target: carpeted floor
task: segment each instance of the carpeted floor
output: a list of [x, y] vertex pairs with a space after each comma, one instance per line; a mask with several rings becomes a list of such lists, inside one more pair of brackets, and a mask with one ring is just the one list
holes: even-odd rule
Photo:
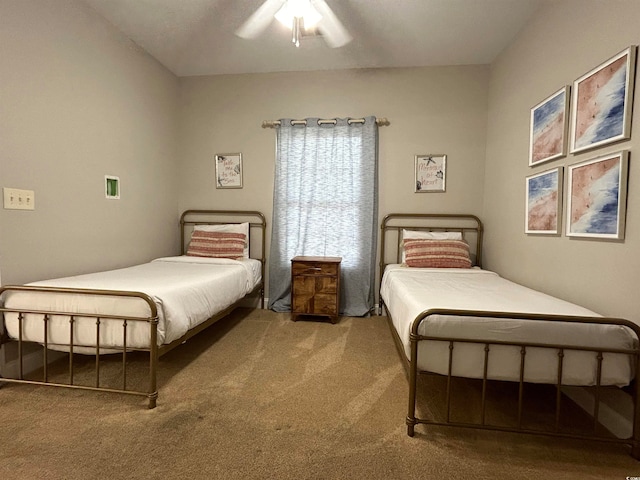
[[290, 321], [289, 315], [263, 310], [241, 309], [160, 359], [158, 408], [149, 411], [140, 397], [22, 385], [6, 384], [0, 389], [0, 479], [8, 479], [246, 479], [622, 479], [640, 474], [640, 463], [629, 456], [625, 446], [453, 428], [418, 426], [415, 438], [406, 436], [407, 379], [384, 317], [342, 318], [336, 326], [324, 321]]

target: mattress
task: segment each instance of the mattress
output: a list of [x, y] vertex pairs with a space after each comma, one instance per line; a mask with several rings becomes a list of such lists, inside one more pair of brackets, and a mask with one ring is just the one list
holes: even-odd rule
[[[253, 290], [261, 282], [261, 261], [253, 259], [236, 260], [185, 256], [157, 258], [148, 263], [121, 269], [29, 283], [35, 286], [115, 290], [144, 292], [152, 298], [158, 308], [158, 345], [167, 344], [181, 337], [189, 330], [228, 307]], [[136, 297], [106, 297], [95, 295], [57, 294], [29, 291], [11, 291], [5, 293], [4, 304], [6, 308], [20, 308], [45, 311], [49, 310], [70, 312], [132, 316], [149, 316], [150, 309], [147, 303]], [[69, 317], [53, 315], [49, 323], [49, 343], [51, 348], [65, 350], [63, 346], [69, 343]], [[102, 320], [100, 331], [100, 348], [118, 347], [123, 345], [123, 329], [121, 320]], [[149, 348], [150, 328], [146, 322], [128, 322], [127, 333], [127, 347], [132, 348]], [[85, 317], [86, 322], [76, 321], [74, 329], [74, 344], [89, 346], [95, 346], [96, 322]], [[44, 343], [42, 315], [29, 314], [23, 321], [23, 340]], [[11, 338], [18, 338], [18, 322], [16, 313], [5, 313], [5, 329]]]
[[[600, 317], [595, 312], [509, 281], [492, 272], [479, 269], [448, 269], [410, 268], [399, 265], [390, 265], [386, 268], [381, 285], [381, 294], [408, 359], [411, 355], [409, 338], [413, 321], [423, 311], [435, 308], [524, 313], [570, 315]], [[630, 349], [635, 347], [637, 340], [631, 329], [620, 325], [580, 324], [561, 322], [434, 315], [421, 323], [418, 334], [454, 338], [589, 346], [595, 348]], [[564, 385], [596, 385], [597, 369], [596, 353], [565, 349], [562, 378]], [[558, 350], [528, 346], [525, 358], [524, 381], [539, 383], [557, 383]], [[520, 346], [492, 345], [488, 365], [488, 379], [518, 381], [520, 369]], [[455, 342], [453, 353], [453, 375], [474, 378], [483, 378], [484, 345]], [[631, 355], [604, 353], [601, 385], [627, 385], [633, 379], [634, 369]], [[440, 341], [421, 341], [418, 347], [418, 369], [443, 374], [448, 373], [449, 343]]]

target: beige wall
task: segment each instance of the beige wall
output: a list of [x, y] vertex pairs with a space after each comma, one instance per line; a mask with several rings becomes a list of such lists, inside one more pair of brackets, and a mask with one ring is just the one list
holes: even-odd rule
[[[262, 210], [271, 224], [275, 139], [275, 130], [260, 128], [264, 119], [377, 115], [389, 118], [391, 126], [380, 128], [380, 216], [393, 211], [470, 211], [480, 214], [486, 130], [486, 105], [489, 70], [487, 66], [291, 73], [185, 78], [178, 80], [99, 17], [92, 9], [75, 0], [4, 0], [0, 5], [0, 40], [3, 46], [0, 128], [3, 133], [0, 148], [0, 186], [35, 190], [36, 210], [31, 212], [0, 209], [0, 270], [4, 285], [134, 264], [158, 256], [178, 252], [177, 213], [186, 208], [241, 208]], [[414, 154], [443, 153], [448, 155], [446, 194], [414, 194]], [[215, 190], [213, 155], [241, 151], [244, 161], [244, 188], [239, 190]], [[122, 183], [122, 199], [118, 201], [104, 199], [104, 174], [118, 175]]]
[[[76, 0], [3, 0], [0, 4], [1, 83], [0, 94], [0, 186], [35, 190], [36, 210], [31, 212], [0, 209], [0, 269], [3, 283], [16, 283], [133, 264], [178, 251], [176, 220], [179, 212], [187, 208], [241, 208], [262, 210], [271, 222], [276, 131], [259, 127], [262, 121], [281, 118], [367, 116], [387, 117], [392, 125], [380, 128], [380, 217], [395, 211], [469, 212], [481, 215], [486, 224], [485, 265], [514, 280], [586, 306], [604, 314], [638, 319], [637, 287], [640, 283], [640, 212], [637, 195], [640, 172], [635, 166], [635, 147], [640, 141], [639, 121], [633, 123], [632, 140], [551, 162], [531, 170], [527, 165], [530, 108], [539, 101], [629, 45], [639, 43], [640, 2], [633, 0], [568, 0], [547, 2], [520, 35], [492, 66], [473, 66], [308, 72], [176, 78], [99, 17], [93, 10]], [[622, 148], [631, 150], [626, 237], [624, 243], [524, 235], [524, 177], [549, 167], [571, 163]], [[448, 154], [446, 194], [414, 194], [413, 155], [428, 153]], [[244, 161], [244, 189], [216, 190], [213, 155], [241, 151]], [[116, 201], [104, 199], [104, 174], [120, 175], [123, 199]]]
[[[0, 210], [0, 268], [3, 284], [18, 283], [127, 265], [176, 252], [178, 247], [176, 163], [178, 100], [178, 80], [156, 61], [141, 51], [88, 7], [76, 0], [1, 0], [0, 5], [0, 106], [0, 186], [35, 190], [36, 211]], [[105, 200], [104, 174], [120, 176], [122, 191], [122, 200]]]
[[[634, 121], [631, 140], [543, 164], [533, 168], [528, 167], [529, 118], [531, 107], [628, 46], [639, 43], [640, 2], [633, 0], [565, 0], [561, 2], [548, 2], [513, 43], [492, 66], [489, 96], [489, 111], [483, 217], [486, 223], [486, 237], [485, 266], [513, 280], [583, 305], [602, 314], [640, 320], [638, 288], [640, 280], [640, 169], [636, 167], [640, 137], [640, 122]], [[624, 242], [570, 239], [564, 235], [557, 237], [528, 236], [524, 234], [525, 203], [525, 176], [556, 166], [563, 166], [621, 149], [631, 150], [630, 162], [626, 238]], [[638, 116], [638, 91], [636, 87], [635, 115]]]
[[[451, 67], [334, 71], [181, 78], [180, 185], [180, 208], [241, 208], [262, 210], [271, 224], [275, 144], [275, 130], [261, 128], [262, 121], [282, 118], [375, 116], [388, 118], [391, 125], [379, 128], [379, 159], [380, 217], [392, 212], [462, 212], [481, 213], [483, 187], [488, 75], [488, 66]], [[414, 193], [414, 155], [442, 152], [448, 156], [446, 193]], [[214, 154], [239, 152], [243, 154], [244, 189], [216, 189], [214, 179]]]

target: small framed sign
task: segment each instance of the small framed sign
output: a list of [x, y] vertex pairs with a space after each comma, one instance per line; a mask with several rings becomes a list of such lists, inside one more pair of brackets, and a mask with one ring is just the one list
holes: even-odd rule
[[446, 168], [446, 155], [438, 154], [432, 154], [428, 155], [415, 155], [415, 193], [432, 192], [445, 192]]
[[105, 175], [105, 195], [107, 199], [120, 199], [120, 180], [118, 176]]
[[242, 153], [232, 153], [228, 154], [215, 154], [216, 184], [216, 188], [242, 188]]

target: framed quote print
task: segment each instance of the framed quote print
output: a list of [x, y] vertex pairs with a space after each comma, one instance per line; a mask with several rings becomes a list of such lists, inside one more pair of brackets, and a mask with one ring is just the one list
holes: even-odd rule
[[229, 154], [215, 154], [215, 161], [216, 188], [242, 188], [242, 153], [231, 153]]
[[438, 154], [432, 154], [428, 155], [415, 155], [415, 192], [419, 193], [428, 192], [444, 192], [446, 185], [446, 155]]

